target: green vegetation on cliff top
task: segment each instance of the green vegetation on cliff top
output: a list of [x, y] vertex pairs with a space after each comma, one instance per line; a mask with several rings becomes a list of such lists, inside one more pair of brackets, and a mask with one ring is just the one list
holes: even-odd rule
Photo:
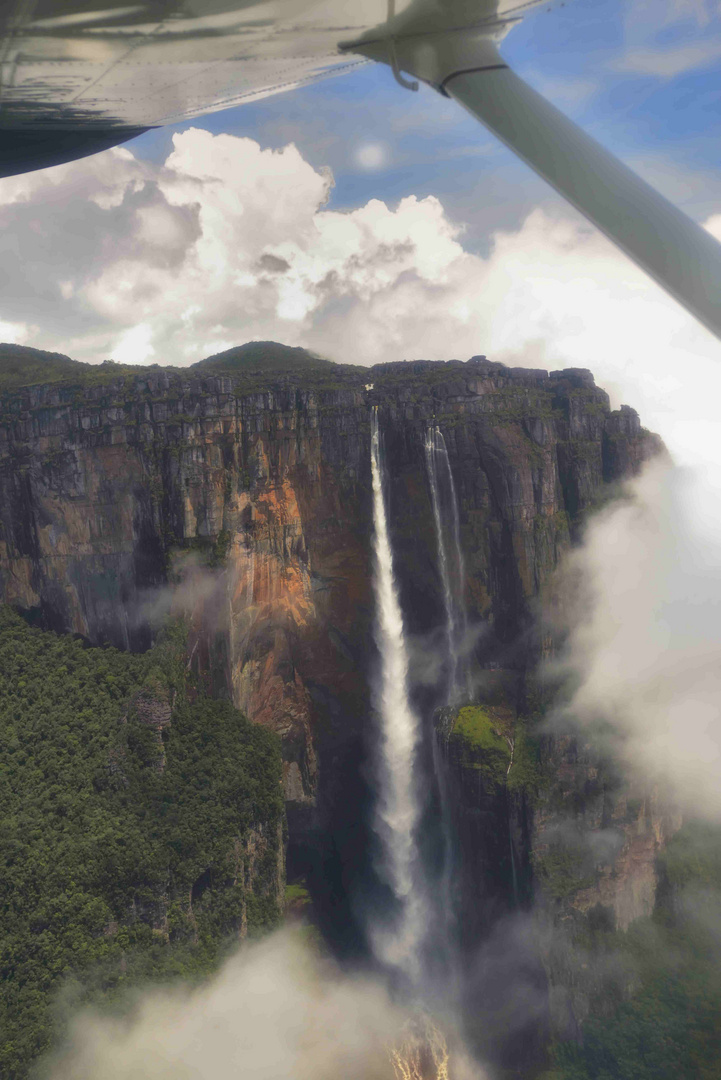
[[226, 375], [240, 381], [241, 385], [250, 384], [250, 390], [268, 385], [268, 379], [275, 380], [302, 375], [303, 381], [312, 384], [342, 381], [350, 376], [367, 376], [367, 368], [338, 364], [300, 348], [265, 341], [247, 343], [201, 360], [185, 368], [157, 365], [129, 365], [107, 360], [99, 364], [83, 363], [64, 355], [13, 344], [0, 343], [0, 391], [12, 391], [33, 385], [60, 384], [79, 388], [103, 385], [123, 377], [140, 378], [151, 373], [165, 372], [171, 375]]
[[359, 365], [340, 364], [298, 347], [291, 347], [274, 341], [254, 341], [230, 349], [197, 362], [186, 370], [195, 375], [220, 375], [232, 378], [236, 388], [235, 392], [245, 394], [261, 391], [271, 386], [303, 383], [303, 387], [319, 389], [339, 389], [350, 384], [359, 387], [368, 377], [368, 369]]
[[13, 344], [0, 343], [0, 391], [18, 389], [26, 386], [59, 383], [90, 386], [100, 384], [118, 376], [137, 373], [139, 369], [129, 365], [111, 364], [94, 365], [76, 361], [60, 353], [47, 352]]
[[[408, 403], [432, 402], [437, 416], [447, 428], [462, 422], [460, 413], [448, 404], [447, 391], [464, 393], [465, 378], [479, 375], [508, 376], [512, 382], [494, 390], [493, 416], [496, 424], [518, 423], [530, 419], [558, 420], [564, 415], [555, 402], [558, 386], [553, 380], [533, 379], [515, 384], [516, 371], [498, 362], [479, 369], [471, 361], [437, 361], [415, 360], [376, 364], [372, 367], [330, 360], [303, 348], [270, 341], [251, 341], [205, 358], [183, 368], [156, 363], [151, 365], [119, 364], [109, 358], [98, 364], [79, 362], [64, 355], [13, 344], [0, 344], [0, 393], [11, 399], [23, 388], [44, 385], [62, 386], [73, 392], [116, 384], [126, 404], [135, 398], [154, 394], [147, 378], [161, 374], [175, 381], [176, 391], [181, 381], [206, 376], [223, 376], [232, 380], [232, 392], [238, 397], [285, 388], [330, 392], [346, 389], [361, 390], [371, 381], [377, 393], [395, 395], [401, 388]], [[604, 415], [608, 407], [603, 393], [593, 387], [565, 387], [565, 393], [585, 399], [585, 411]], [[541, 455], [534, 441], [519, 431], [527, 453]]]
[[147, 654], [134, 655], [107, 648], [88, 648], [75, 638], [30, 628], [8, 608], [0, 608], [0, 887], [3, 916], [0, 926], [0, 1075], [6, 1080], [20, 1080], [59, 1028], [53, 1004], [60, 988], [75, 985], [75, 1002], [102, 1000], [147, 979], [202, 976], [216, 965], [230, 939], [246, 927], [251, 934], [276, 924], [282, 910], [281, 849], [283, 811], [278, 740], [271, 732], [251, 724], [228, 703], [209, 700], [187, 680], [184, 659], [185, 630], [177, 627]]

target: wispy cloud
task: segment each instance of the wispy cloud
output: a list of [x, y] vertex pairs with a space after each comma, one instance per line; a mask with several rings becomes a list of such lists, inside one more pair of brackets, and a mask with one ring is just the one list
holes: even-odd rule
[[684, 43], [675, 46], [652, 48], [647, 47], [631, 48], [620, 57], [611, 62], [610, 66], [617, 71], [670, 79], [686, 72], [715, 64], [721, 57], [721, 38], [716, 37], [708, 41], [696, 41]]
[[615, 70], [668, 79], [714, 63], [721, 57], [721, 6], [717, 0], [631, 0], [626, 6], [624, 23], [625, 31], [625, 52], [610, 64]]

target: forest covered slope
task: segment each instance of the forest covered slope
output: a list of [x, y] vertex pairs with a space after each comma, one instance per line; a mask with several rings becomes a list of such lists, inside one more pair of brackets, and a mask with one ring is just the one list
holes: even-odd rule
[[251, 724], [227, 702], [211, 701], [186, 673], [184, 628], [175, 626], [150, 651], [141, 655], [88, 646], [74, 637], [31, 628], [7, 607], [0, 608], [0, 983], [0, 1074], [7, 1080], [18, 1080], [57, 1030], [53, 1010], [56, 992], [72, 977], [77, 981], [76, 1002], [115, 993], [146, 979], [199, 976], [211, 971], [229, 942], [277, 925], [281, 910], [284, 878], [279, 744], [274, 734]]

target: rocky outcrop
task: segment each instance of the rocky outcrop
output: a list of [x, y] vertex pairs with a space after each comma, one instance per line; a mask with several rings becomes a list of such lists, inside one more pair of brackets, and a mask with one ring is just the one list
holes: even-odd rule
[[634, 790], [618, 776], [610, 762], [603, 760], [591, 746], [570, 735], [547, 738], [544, 758], [548, 777], [535, 802], [532, 846], [535, 870], [542, 894], [564, 919], [586, 914], [594, 908], [604, 908], [605, 916], [615, 927], [624, 930], [635, 920], [653, 913], [658, 881], [656, 863], [658, 855], [682, 824], [681, 815], [656, 788]]
[[[544, 780], [534, 800], [530, 846], [535, 886], [536, 917], [544, 926], [542, 956], [550, 987], [550, 1019], [552, 1032], [560, 1039], [578, 1041], [593, 1001], [605, 997], [615, 1001], [633, 988], [633, 971], [614, 970], [614, 958], [594, 953], [594, 934], [627, 929], [636, 920], [653, 915], [658, 898], [659, 857], [682, 824], [682, 816], [663, 791], [631, 784], [620, 776], [611, 761], [603, 758], [595, 747], [573, 735], [556, 735], [543, 738]], [[616, 982], [616, 993], [608, 993], [608, 984]]]
[[[464, 984], [465, 1017], [470, 1039], [483, 1058], [533, 1076], [544, 1060], [547, 1040], [583, 1042], [585, 1022], [602, 1008], [607, 1016], [638, 988], [638, 973], [622, 943], [633, 922], [656, 915], [663, 892], [663, 852], [683, 821], [665, 792], [632, 782], [575, 731], [549, 733], [543, 714], [535, 711], [534, 679], [527, 671], [486, 670], [474, 703], [436, 713], [436, 736], [442, 762], [452, 868], [449, 902]], [[498, 1017], [514, 1016], [514, 1001], [530, 997], [536, 1004], [518, 1019], [519, 1028], [493, 1017], [488, 1001], [490, 979]], [[479, 978], [479, 942], [480, 949], [493, 974]]]

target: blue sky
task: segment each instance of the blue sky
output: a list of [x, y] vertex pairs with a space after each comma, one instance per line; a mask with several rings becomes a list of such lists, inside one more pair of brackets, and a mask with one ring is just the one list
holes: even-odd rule
[[[721, 15], [718, 4], [682, 0], [570, 0], [536, 9], [509, 33], [501, 48], [506, 59], [524, 78], [695, 217], [703, 218], [718, 202], [721, 184], [717, 176], [721, 109]], [[407, 194], [439, 196], [451, 217], [475, 227], [477, 235], [466, 238], [471, 247], [483, 248], [490, 227], [515, 224], [534, 204], [554, 205], [557, 197], [464, 112], [426, 87], [415, 95], [397, 86], [387, 68], [369, 64], [351, 74], [142, 136], [129, 145], [135, 154], [162, 161], [170, 146], [172, 134], [191, 126], [253, 137], [264, 146], [279, 148], [293, 140], [311, 165], [331, 167], [336, 182], [329, 205], [338, 209], [353, 208], [374, 197], [393, 203]], [[358, 159], [359, 148], [376, 146], [383, 155], [382, 167], [364, 168]]]

